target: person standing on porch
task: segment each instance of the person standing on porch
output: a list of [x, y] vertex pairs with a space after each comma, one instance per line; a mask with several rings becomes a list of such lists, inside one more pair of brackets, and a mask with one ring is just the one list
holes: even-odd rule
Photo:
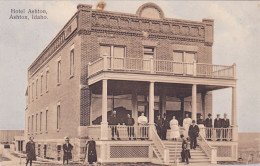
[[96, 143], [93, 139], [93, 137], [91, 140], [86, 142], [86, 146], [85, 157], [85, 162], [86, 160], [86, 156], [88, 156], [88, 162], [89, 164], [93, 164], [93, 162], [97, 162], [96, 146]]
[[35, 148], [35, 144], [33, 140], [33, 137], [30, 137], [29, 140], [30, 140], [26, 145], [26, 155], [27, 153], [26, 162], [26, 166], [27, 166], [30, 161], [30, 166], [32, 166], [32, 160], [36, 160]]
[[162, 120], [163, 121], [162, 132], [162, 140], [166, 140], [167, 130], [169, 127], [169, 123], [166, 118], [166, 114], [164, 113]]
[[206, 134], [207, 140], [211, 140], [212, 134], [212, 126], [213, 128], [212, 124], [212, 120], [211, 115], [209, 112], [208, 117], [205, 121], [205, 126], [207, 127]]
[[227, 141], [227, 137], [228, 137], [230, 133], [229, 134], [228, 128], [230, 127], [230, 123], [228, 117], [227, 119], [227, 115], [228, 114], [224, 113], [224, 118], [222, 120], [222, 127], [224, 128], [223, 131], [223, 140], [226, 141]]
[[155, 123], [156, 128], [158, 136], [162, 139], [162, 132], [163, 124], [163, 120], [160, 115], [158, 115], [156, 120]]
[[180, 137], [179, 126], [178, 122], [175, 118], [175, 116], [173, 116], [172, 120], [170, 122], [170, 126], [171, 130], [170, 133], [170, 137], [173, 141], [177, 141], [177, 137], [178, 139]]
[[214, 127], [216, 131], [217, 142], [218, 141], [220, 141], [221, 137], [220, 139], [221, 135], [222, 121], [221, 117], [220, 119], [220, 114], [217, 114], [217, 117], [214, 121]]
[[197, 144], [197, 138], [199, 134], [199, 128], [197, 124], [196, 126], [195, 120], [192, 120], [192, 125], [190, 125], [189, 130], [189, 136], [191, 140], [189, 141], [191, 141], [190, 144], [190, 149], [194, 149], [195, 151]]
[[148, 120], [146, 116], [144, 116], [144, 113], [141, 113], [141, 116], [138, 117], [138, 123], [140, 127], [140, 136], [143, 141], [145, 137], [146, 139], [148, 137], [147, 134], [148, 132], [146, 127], [148, 122]]
[[205, 130], [205, 125], [204, 127], [205, 122], [202, 115], [201, 115], [199, 120], [197, 122], [198, 126], [200, 130], [200, 132], [199, 132], [202, 137], [205, 138], [206, 137]]
[[131, 138], [136, 139], [135, 137], [134, 128], [135, 120], [130, 116], [132, 115], [128, 114], [126, 125], [127, 125], [127, 129], [129, 140], [131, 140]]
[[113, 126], [111, 126], [112, 141], [113, 140], [115, 140], [114, 136], [116, 133], [117, 139], [118, 140], [120, 140], [119, 133], [117, 127], [117, 126], [119, 123], [119, 121], [116, 115], [116, 111], [115, 110], [111, 113], [113, 114], [109, 117], [108, 124]]
[[69, 138], [67, 137], [65, 137], [65, 144], [63, 144], [63, 153], [64, 151], [63, 158], [63, 166], [65, 163], [66, 160], [67, 162], [67, 166], [68, 164], [68, 162], [71, 158], [72, 160], [72, 155], [71, 150], [72, 152], [73, 147], [69, 142]]
[[190, 118], [188, 114], [186, 114], [186, 117], [183, 121], [183, 126], [185, 130], [183, 134], [186, 139], [188, 137], [189, 127], [192, 123], [192, 119]]

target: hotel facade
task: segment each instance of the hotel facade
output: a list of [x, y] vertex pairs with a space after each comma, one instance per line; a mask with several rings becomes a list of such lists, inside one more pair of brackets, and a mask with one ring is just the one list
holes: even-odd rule
[[[226, 110], [231, 112], [231, 127], [223, 129], [206, 128], [206, 132], [212, 132], [206, 138], [198, 136], [199, 148], [191, 152], [193, 157], [190, 162], [199, 162], [215, 163], [219, 161], [237, 161], [237, 124], [236, 101], [236, 64], [228, 66], [212, 64], [212, 49], [214, 37], [214, 19], [204, 19], [200, 21], [192, 21], [165, 17], [162, 9], [154, 3], [145, 3], [137, 9], [136, 14], [123, 13], [93, 9], [91, 5], [81, 4], [77, 5], [78, 10], [30, 66], [28, 70], [28, 83], [27, 92], [25, 140], [33, 136], [35, 140], [37, 156], [58, 160], [62, 159], [62, 146], [65, 136], [69, 137], [74, 147], [73, 152], [73, 161], [81, 161], [85, 152], [85, 143], [88, 138], [94, 138], [97, 143], [98, 162], [150, 162], [162, 164], [170, 164], [180, 157], [181, 142], [164, 141], [159, 138], [154, 127], [155, 116], [165, 114], [168, 121], [175, 115], [181, 126], [185, 114], [189, 114], [194, 121], [201, 115], [205, 118], [208, 113], [212, 113], [212, 91], [225, 88], [232, 88], [232, 110]], [[121, 141], [111, 141], [111, 131], [114, 127], [108, 124], [108, 119], [111, 114], [112, 110], [116, 110], [121, 123], [117, 127]], [[124, 124], [127, 114], [131, 114], [135, 121], [134, 127], [136, 140], [128, 140], [127, 128]], [[137, 119], [143, 111], [148, 118], [149, 124], [141, 128], [137, 123]], [[141, 130], [146, 130], [145, 135], [141, 134]], [[221, 134], [216, 134], [216, 130], [220, 130]], [[140, 140], [140, 138], [147, 138], [147, 140]]]

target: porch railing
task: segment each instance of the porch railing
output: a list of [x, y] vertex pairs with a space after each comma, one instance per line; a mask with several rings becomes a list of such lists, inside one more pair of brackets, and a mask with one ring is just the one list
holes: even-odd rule
[[215, 147], [213, 147], [210, 145], [209, 144], [201, 134], [199, 134], [198, 141], [200, 147], [210, 159], [212, 164], [216, 164], [217, 162], [217, 148]]
[[108, 128], [109, 128], [108, 133], [108, 138], [113, 138], [118, 139], [116, 138], [125, 139], [148, 139], [149, 137], [149, 126], [145, 125], [136, 125], [132, 126], [120, 125], [109, 125]]
[[231, 127], [227, 128], [212, 128], [206, 127], [205, 130], [205, 136], [206, 134], [205, 138], [206, 140], [219, 141], [231, 141], [232, 139], [232, 129]]
[[235, 64], [231, 66], [218, 65], [201, 63], [190, 63], [178, 62], [167, 60], [146, 59], [136, 58], [132, 58], [128, 57], [126, 58], [114, 57], [104, 56], [88, 64], [88, 75], [90, 76], [97, 73], [101, 71], [111, 71], [116, 70], [114, 71], [133, 72], [137, 73], [139, 72], [143, 73], [162, 74], [160, 73], [179, 75], [189, 75], [201, 77], [224, 78], [232, 79], [235, 78]]
[[[163, 159], [163, 163], [166, 164], [170, 163], [169, 162], [169, 149], [166, 148], [164, 144], [159, 137], [155, 129], [156, 128], [151, 128], [151, 138], [156, 148], [160, 154]], [[160, 156], [156, 156], [159, 158], [160, 160]]]

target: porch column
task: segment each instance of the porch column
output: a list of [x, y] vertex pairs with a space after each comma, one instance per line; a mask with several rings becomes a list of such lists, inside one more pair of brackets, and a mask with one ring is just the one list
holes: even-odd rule
[[134, 118], [136, 124], [137, 124], [138, 116], [138, 102], [136, 89], [134, 88], [132, 92], [132, 118]]
[[[149, 122], [150, 134], [151, 132], [151, 129], [154, 128], [154, 82], [150, 82], [149, 91]], [[149, 133], [149, 137], [151, 140], [151, 134], [150, 135]]]
[[107, 140], [108, 138], [108, 129], [107, 114], [107, 80], [105, 79], [103, 80], [102, 81], [102, 115], [101, 130], [101, 140]]
[[232, 133], [233, 141], [238, 141], [238, 131], [237, 118], [237, 114], [236, 99], [236, 87], [232, 87]]
[[192, 120], [195, 120], [197, 123], [197, 86], [198, 85], [194, 84], [192, 86]]
[[161, 113], [162, 117], [165, 113], [166, 115], [166, 96], [165, 87], [164, 89], [163, 87], [162, 92], [160, 96], [160, 108], [161, 110], [160, 109]]
[[202, 114], [204, 119], [206, 119], [206, 107], [205, 102], [206, 92], [202, 92], [201, 94], [201, 98], [202, 110]]

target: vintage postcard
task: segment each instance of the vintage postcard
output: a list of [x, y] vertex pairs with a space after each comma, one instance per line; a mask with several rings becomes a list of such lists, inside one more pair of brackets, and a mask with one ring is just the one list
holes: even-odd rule
[[0, 0], [0, 154], [0, 166], [19, 165], [160, 165], [260, 165], [260, 86], [258, 86], [260, 66], [260, 1], [254, 1], [141, 1], [98, 0], [34, 1], [8, 1]]

